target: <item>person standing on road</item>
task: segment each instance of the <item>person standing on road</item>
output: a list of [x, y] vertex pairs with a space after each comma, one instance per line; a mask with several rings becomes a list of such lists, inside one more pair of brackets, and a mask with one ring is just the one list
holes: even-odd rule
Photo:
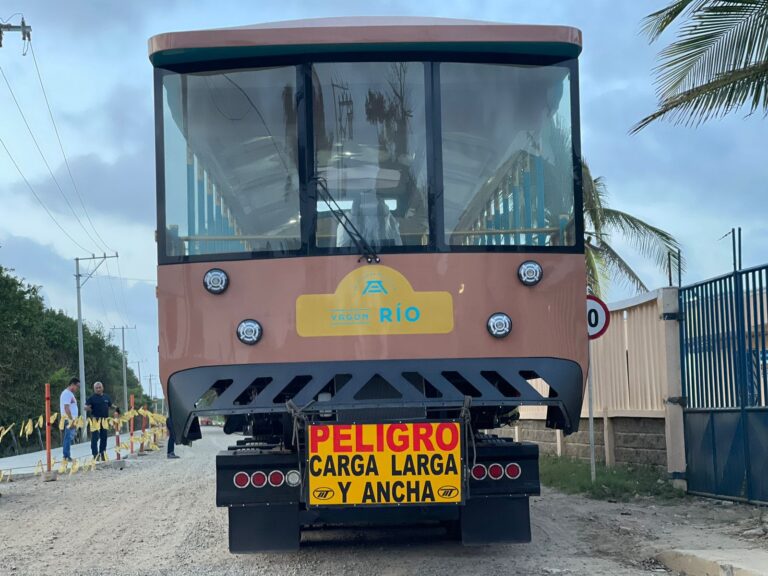
[[[94, 384], [94, 394], [89, 397], [86, 401], [85, 408], [90, 417], [99, 420], [100, 426], [98, 430], [91, 430], [91, 449], [94, 459], [105, 460], [105, 455], [107, 443], [107, 429], [103, 419], [109, 418], [109, 408], [113, 406], [112, 402], [109, 396], [104, 393], [104, 386], [100, 381]], [[119, 408], [115, 407], [116, 416], [120, 414]]]
[[63, 445], [63, 458], [67, 461], [72, 461], [71, 454], [71, 445], [73, 441], [75, 433], [74, 421], [79, 415], [77, 401], [75, 396], [79, 389], [80, 383], [79, 379], [74, 377], [70, 380], [68, 385], [61, 394], [60, 399], [60, 418], [67, 420], [64, 428]]
[[166, 421], [167, 426], [169, 434], [168, 438], [167, 451], [167, 458], [172, 459], [180, 458], [175, 453], [175, 434], [173, 428], [173, 424], [170, 415], [169, 415]]

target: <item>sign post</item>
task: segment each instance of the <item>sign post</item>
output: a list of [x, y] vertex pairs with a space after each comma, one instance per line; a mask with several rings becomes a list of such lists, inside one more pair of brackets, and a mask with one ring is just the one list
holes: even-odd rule
[[[598, 298], [592, 295], [587, 295], [587, 318], [588, 336], [591, 341], [600, 337], [606, 332], [610, 322], [610, 312], [606, 304]], [[591, 479], [593, 484], [596, 480], [595, 440], [594, 431], [593, 390], [591, 364], [591, 358], [588, 370], [587, 382], [588, 394], [588, 406], [589, 428]]]

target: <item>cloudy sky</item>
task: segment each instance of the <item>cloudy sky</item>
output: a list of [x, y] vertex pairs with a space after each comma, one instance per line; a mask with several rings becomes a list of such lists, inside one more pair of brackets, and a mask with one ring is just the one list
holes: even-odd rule
[[[48, 304], [76, 316], [74, 257], [112, 250], [119, 252], [120, 283], [116, 261], [101, 267], [82, 291], [85, 321], [106, 327], [135, 324], [138, 330], [125, 332], [130, 362], [140, 361], [145, 389], [149, 374], [157, 375], [156, 275], [152, 93], [152, 70], [147, 57], [147, 38], [160, 32], [228, 26], [298, 18], [363, 15], [424, 15], [522, 23], [563, 24], [579, 27], [585, 36], [581, 62], [582, 149], [595, 174], [606, 178], [611, 204], [672, 232], [681, 242], [689, 265], [684, 281], [695, 281], [726, 272], [731, 267], [730, 240], [717, 240], [733, 226], [743, 227], [745, 267], [764, 263], [768, 229], [768, 167], [765, 134], [767, 124], [760, 114], [746, 119], [742, 113], [695, 129], [659, 123], [632, 137], [627, 130], [655, 106], [651, 72], [659, 45], [650, 46], [638, 32], [641, 18], [667, 1], [563, 0], [436, 0], [382, 2], [285, 0], [252, 2], [224, 0], [191, 2], [152, 0], [0, 0], [0, 20], [22, 11], [33, 30], [33, 46], [81, 199], [73, 192], [37, 80], [31, 54], [23, 55], [19, 34], [5, 34], [0, 63], [64, 195], [60, 193], [32, 141], [5, 84], [0, 77], [0, 136], [49, 210], [82, 248], [64, 235], [36, 201], [0, 147], [0, 263], [32, 283], [41, 285]], [[650, 287], [665, 285], [665, 277], [616, 238], [615, 242]], [[613, 287], [610, 300], [631, 296], [626, 288]]]

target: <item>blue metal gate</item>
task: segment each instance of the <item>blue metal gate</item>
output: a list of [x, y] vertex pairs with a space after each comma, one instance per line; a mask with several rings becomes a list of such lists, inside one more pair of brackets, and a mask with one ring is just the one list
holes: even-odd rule
[[768, 317], [768, 265], [732, 273], [680, 289], [680, 331], [682, 380], [685, 405], [684, 416], [688, 492], [696, 494], [764, 503], [768, 503], [768, 355], [766, 347], [766, 336]]

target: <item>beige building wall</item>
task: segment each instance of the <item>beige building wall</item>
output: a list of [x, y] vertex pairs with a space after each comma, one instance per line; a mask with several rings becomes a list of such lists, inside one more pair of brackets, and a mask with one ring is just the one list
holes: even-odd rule
[[[664, 288], [625, 301], [609, 304], [611, 320], [608, 330], [602, 337], [590, 342], [590, 356], [594, 401], [595, 426], [602, 438], [599, 459], [610, 465], [617, 461], [626, 461], [633, 458], [626, 453], [630, 445], [637, 453], [636, 461], [664, 463], [673, 478], [681, 476], [685, 470], [682, 418], [682, 407], [674, 403], [675, 398], [681, 397], [679, 343], [679, 326], [676, 318], [678, 303], [677, 288]], [[520, 409], [521, 421], [537, 421], [545, 419], [546, 411], [545, 407], [525, 407]], [[588, 414], [587, 394], [585, 390], [581, 431], [585, 431]], [[562, 438], [557, 433], [557, 447], [570, 438]], [[656, 437], [662, 428], [666, 439]], [[541, 391], [546, 388], [540, 384], [536, 387]], [[651, 428], [649, 419], [657, 422]]]

